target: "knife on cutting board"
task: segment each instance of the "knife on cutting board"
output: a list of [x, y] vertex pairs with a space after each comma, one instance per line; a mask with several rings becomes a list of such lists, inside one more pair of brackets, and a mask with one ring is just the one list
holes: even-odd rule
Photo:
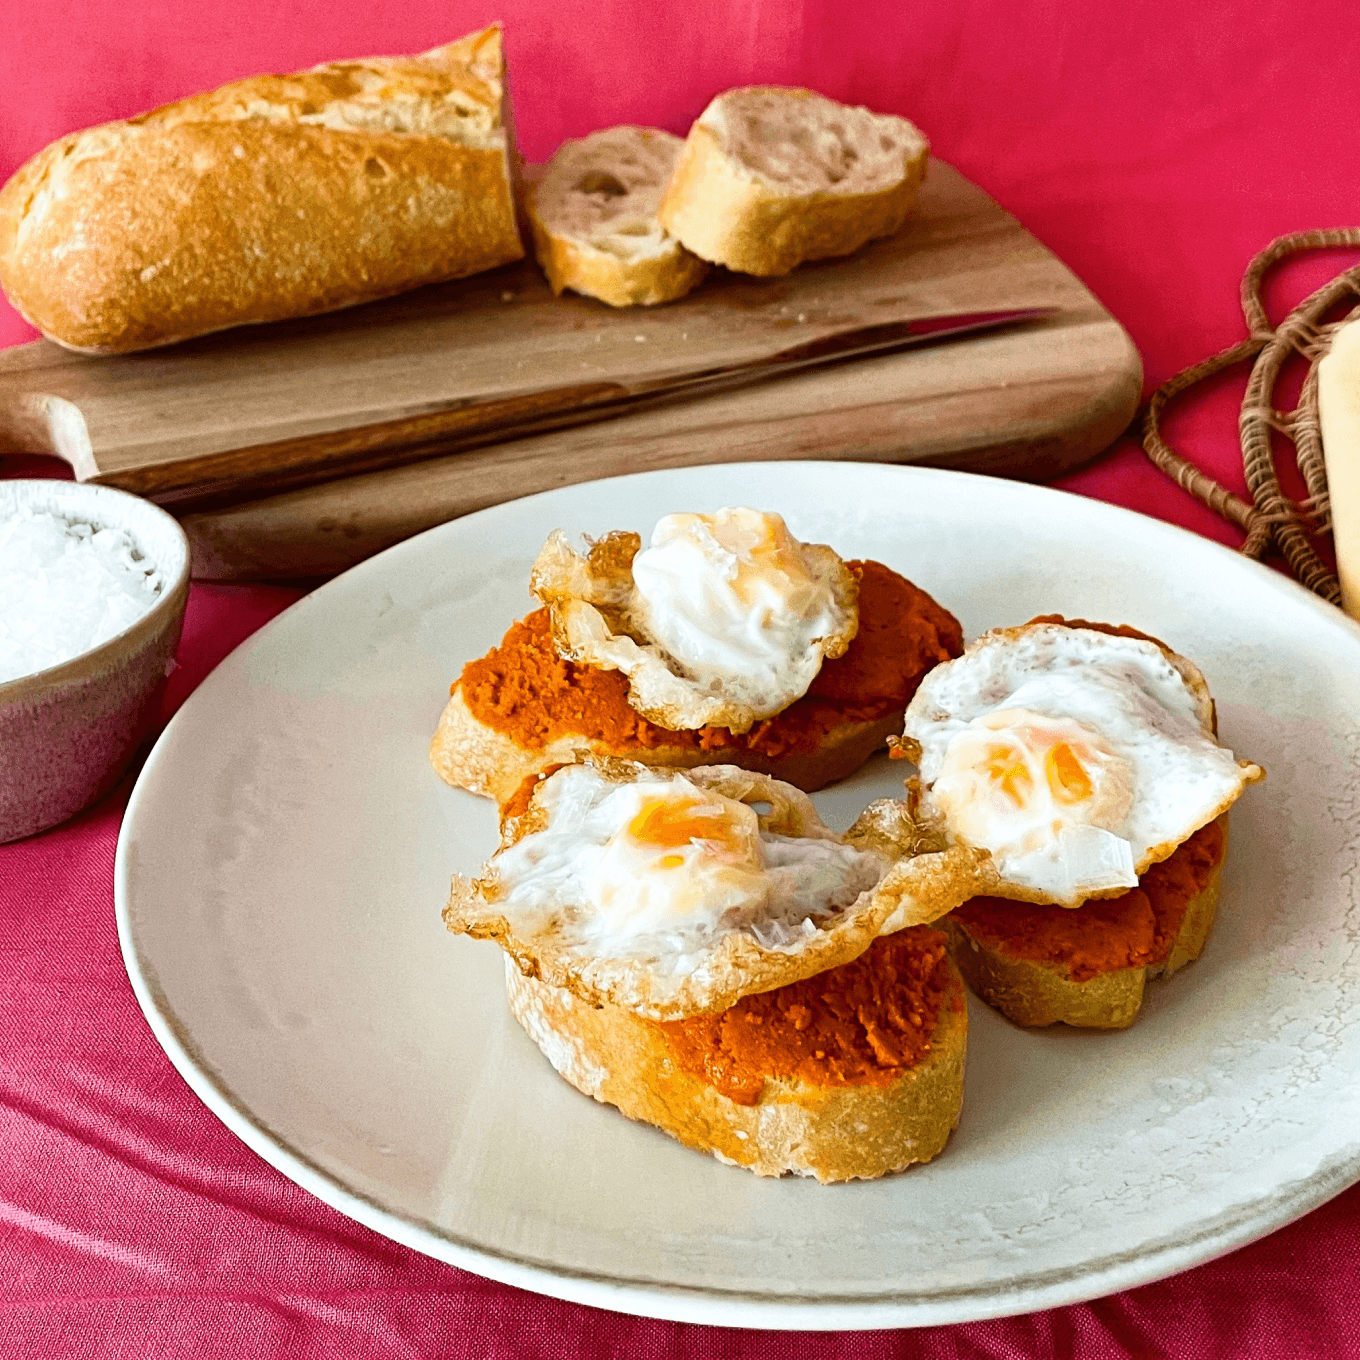
[[814, 369], [1045, 319], [1053, 309], [1029, 308], [919, 318], [835, 332], [768, 357], [726, 367], [640, 380], [535, 391], [323, 436], [234, 451], [206, 460], [179, 476], [196, 475], [199, 480], [192, 485], [162, 486], [145, 494], [172, 508], [195, 508], [217, 499], [265, 490], [274, 492], [340, 476], [366, 472], [649, 409], [668, 402], [705, 396]]
[[[1027, 479], [1050, 478], [1091, 458], [1124, 430], [1142, 392], [1142, 366], [1130, 337], [1061, 261], [952, 166], [936, 161], [903, 230], [844, 258], [804, 265], [786, 277], [762, 279], [716, 271], [687, 298], [662, 307], [618, 309], [568, 294], [555, 298], [532, 262], [302, 321], [233, 330], [157, 351], [110, 359], [72, 354], [44, 341], [0, 352], [0, 451], [56, 452], [84, 479], [127, 487], [166, 501], [191, 537], [196, 575], [222, 579], [326, 575], [450, 517], [557, 486], [654, 468], [775, 459], [831, 458], [923, 463]], [[209, 480], [222, 467], [235, 479]]]
[[[459, 391], [428, 409], [384, 419], [359, 411], [354, 422], [277, 439], [254, 440], [221, 430], [225, 447], [188, 450], [145, 448], [141, 456], [101, 458], [82, 405], [102, 396], [127, 397], [154, 383], [158, 366], [171, 365], [171, 385], [181, 393], [195, 366], [205, 387], [231, 405], [234, 397], [222, 371], [237, 371], [242, 423], [250, 419], [251, 389], [258, 384], [262, 365], [232, 363], [239, 355], [215, 348], [203, 354], [167, 353], [93, 360], [56, 351], [68, 383], [52, 382], [53, 365], [8, 372], [0, 355], [0, 421], [28, 447], [55, 452], [71, 463], [78, 477], [140, 493], [180, 511], [270, 493], [579, 424], [819, 368], [1046, 319], [1054, 308], [1024, 307], [909, 317], [833, 329], [807, 326], [804, 314], [793, 319], [799, 331], [815, 330], [809, 339], [761, 353], [758, 340], [719, 363], [706, 362], [715, 347], [702, 344], [656, 359], [606, 380], [561, 383], [562, 364], [522, 377], [523, 387], [483, 397]], [[158, 402], [154, 392], [146, 392], [142, 419], [152, 425], [148, 446], [155, 442]], [[692, 315], [674, 318], [686, 340], [706, 322]], [[632, 338], [638, 344], [665, 342], [652, 326]], [[68, 394], [41, 389], [68, 386]], [[588, 334], [578, 341], [590, 353]], [[786, 328], [767, 334], [785, 338]], [[553, 300], [569, 308], [573, 300]]]

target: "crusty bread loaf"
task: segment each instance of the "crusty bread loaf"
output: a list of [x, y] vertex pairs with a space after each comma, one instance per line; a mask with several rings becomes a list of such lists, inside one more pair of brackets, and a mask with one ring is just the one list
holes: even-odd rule
[[292, 75], [252, 77], [144, 114], [66, 136], [28, 160], [0, 191], [0, 282], [16, 308], [48, 337], [70, 348], [95, 353], [125, 352], [161, 345], [229, 326], [318, 313], [476, 272], [523, 257], [512, 190], [513, 138], [506, 100], [500, 29], [494, 27], [417, 56], [339, 62]]
[[[1077, 1027], [1115, 1029], [1130, 1026], [1141, 1008], [1146, 979], [1169, 976], [1201, 955], [1216, 915], [1222, 868], [1221, 860], [1212, 870], [1203, 888], [1190, 901], [1165, 961], [1148, 967], [1129, 967], [1101, 973], [1082, 981], [1073, 980], [1068, 970], [1058, 963], [1021, 958], [978, 940], [956, 916], [945, 917], [939, 924], [949, 936], [951, 953], [973, 993], [1017, 1024], [1028, 1027], [1044, 1027], [1058, 1022]], [[1226, 834], [1226, 817], [1221, 821]]]
[[524, 977], [507, 956], [505, 970], [511, 1011], [555, 1068], [575, 1088], [631, 1118], [657, 1126], [686, 1145], [768, 1177], [794, 1173], [829, 1182], [880, 1176], [938, 1156], [958, 1120], [962, 1101], [967, 1035], [967, 1004], [941, 1006], [926, 1058], [887, 1085], [812, 1086], [798, 1080], [766, 1078], [760, 1099], [753, 1105], [739, 1104], [699, 1078], [678, 1068], [656, 1026], [615, 1005], [595, 1008], [567, 991]]
[[901, 730], [901, 716], [894, 713], [875, 722], [847, 722], [828, 732], [814, 752], [794, 751], [772, 758], [742, 746], [708, 749], [681, 745], [609, 749], [604, 743], [579, 737], [561, 737], [536, 750], [522, 747], [505, 735], [480, 722], [468, 709], [459, 686], [455, 686], [430, 745], [429, 755], [433, 767], [445, 782], [505, 804], [528, 777], [555, 765], [575, 762], [582, 754], [614, 756], [655, 766], [688, 768], [717, 763], [733, 764], [764, 773], [810, 793], [850, 775]]
[[905, 119], [842, 105], [808, 90], [763, 86], [732, 90], [713, 100], [693, 126], [658, 212], [662, 225], [697, 256], [756, 276], [785, 274], [801, 262], [850, 253], [868, 241], [898, 231], [925, 175], [929, 146], [921, 132]]
[[655, 214], [684, 142], [663, 130], [621, 125], [562, 144], [529, 196], [528, 207], [537, 258], [556, 294], [568, 288], [615, 306], [663, 304], [687, 294], [708, 273], [708, 265], [683, 247], [660, 226]]

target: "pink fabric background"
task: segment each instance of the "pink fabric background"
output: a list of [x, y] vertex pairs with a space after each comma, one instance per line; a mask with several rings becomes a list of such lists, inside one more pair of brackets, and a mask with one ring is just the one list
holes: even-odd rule
[[[1082, 276], [1135, 337], [1152, 384], [1242, 334], [1236, 283], [1251, 253], [1287, 229], [1355, 223], [1360, 127], [1354, 111], [1360, 20], [1349, 0], [1270, 6], [1255, 0], [1145, 0], [1103, 10], [1077, 0], [828, 3], [824, 0], [572, 0], [483, 3], [378, 0], [341, 11], [321, 0], [286, 0], [269, 7], [204, 0], [7, 0], [0, 12], [0, 180], [57, 135], [253, 72], [434, 45], [500, 16], [505, 22], [523, 147], [542, 160], [563, 137], [627, 119], [682, 130], [715, 91], [750, 81], [801, 83], [919, 121], [941, 155], [986, 188]], [[0, 1357], [497, 1357], [506, 1356], [932, 1357], [1360, 1355], [1360, 1188], [1260, 1243], [1174, 1279], [1082, 1306], [1021, 1318], [920, 1331], [808, 1336], [709, 1329], [634, 1319], [523, 1294], [423, 1258], [349, 1222], [296, 1188], [246, 1150], [194, 1098], [157, 1047], [137, 1009], [117, 951], [110, 868], [127, 787], [63, 828], [0, 850]], [[195, 586], [166, 715], [240, 639], [297, 597], [298, 588]], [[1104, 460], [1064, 484], [1234, 542], [1235, 534], [1154, 472], [1127, 438]], [[1240, 484], [1235, 441], [1237, 386], [1226, 381], [1172, 425], [1172, 434], [1216, 475]], [[1337, 255], [1290, 270], [1276, 286], [1277, 302], [1296, 297], [1341, 267]], [[55, 475], [59, 465], [0, 451], [0, 475]], [[34, 336], [0, 303], [0, 346]]]

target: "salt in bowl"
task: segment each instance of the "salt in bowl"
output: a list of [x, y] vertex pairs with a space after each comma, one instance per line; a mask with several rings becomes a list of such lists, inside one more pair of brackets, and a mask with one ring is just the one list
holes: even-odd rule
[[182, 628], [190, 573], [189, 545], [174, 518], [148, 501], [108, 487], [64, 481], [0, 480], [0, 523], [24, 508], [103, 528], [122, 529], [159, 572], [161, 587], [150, 609], [121, 632], [80, 655], [37, 672], [0, 683], [0, 843], [31, 835], [68, 819], [113, 789], [151, 729]]

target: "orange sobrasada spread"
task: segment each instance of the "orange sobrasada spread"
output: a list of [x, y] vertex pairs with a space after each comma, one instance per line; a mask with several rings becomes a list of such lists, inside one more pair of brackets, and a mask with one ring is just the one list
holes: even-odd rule
[[846, 654], [824, 663], [807, 694], [779, 714], [740, 736], [720, 727], [674, 731], [651, 724], [627, 704], [628, 682], [624, 674], [562, 660], [553, 648], [547, 610], [538, 610], [512, 626], [499, 646], [465, 667], [459, 682], [466, 705], [476, 721], [507, 736], [524, 749], [536, 750], [563, 736], [579, 736], [617, 750], [681, 746], [716, 752], [744, 749], [772, 758], [792, 751], [816, 751], [827, 732], [845, 723], [875, 722], [903, 710], [923, 676], [938, 663], [959, 655], [963, 646], [959, 623], [930, 597], [897, 574], [876, 562], [849, 562], [859, 581], [859, 629]]
[[725, 1012], [654, 1024], [679, 1069], [702, 1080], [739, 1105], [757, 1104], [767, 1078], [797, 1080], [820, 1087], [860, 1085], [886, 1086], [927, 1056], [942, 1007], [962, 1009], [966, 1003], [956, 975], [946, 956], [944, 934], [923, 925], [878, 938], [857, 960], [769, 992], [744, 997]]
[[503, 823], [513, 818], [523, 816], [527, 811], [535, 790], [540, 782], [550, 777], [563, 767], [561, 763], [549, 764], [543, 771], [533, 772], [524, 778], [516, 790], [498, 812]]
[[973, 898], [951, 914], [979, 944], [1017, 959], [1061, 965], [1072, 982], [1084, 982], [1106, 972], [1164, 962], [1181, 927], [1189, 902], [1204, 889], [1225, 851], [1224, 833], [1218, 822], [1210, 822], [1181, 845], [1172, 856], [1147, 870], [1136, 888], [1116, 898], [1090, 901], [1075, 909], [1028, 904], [991, 897]]

